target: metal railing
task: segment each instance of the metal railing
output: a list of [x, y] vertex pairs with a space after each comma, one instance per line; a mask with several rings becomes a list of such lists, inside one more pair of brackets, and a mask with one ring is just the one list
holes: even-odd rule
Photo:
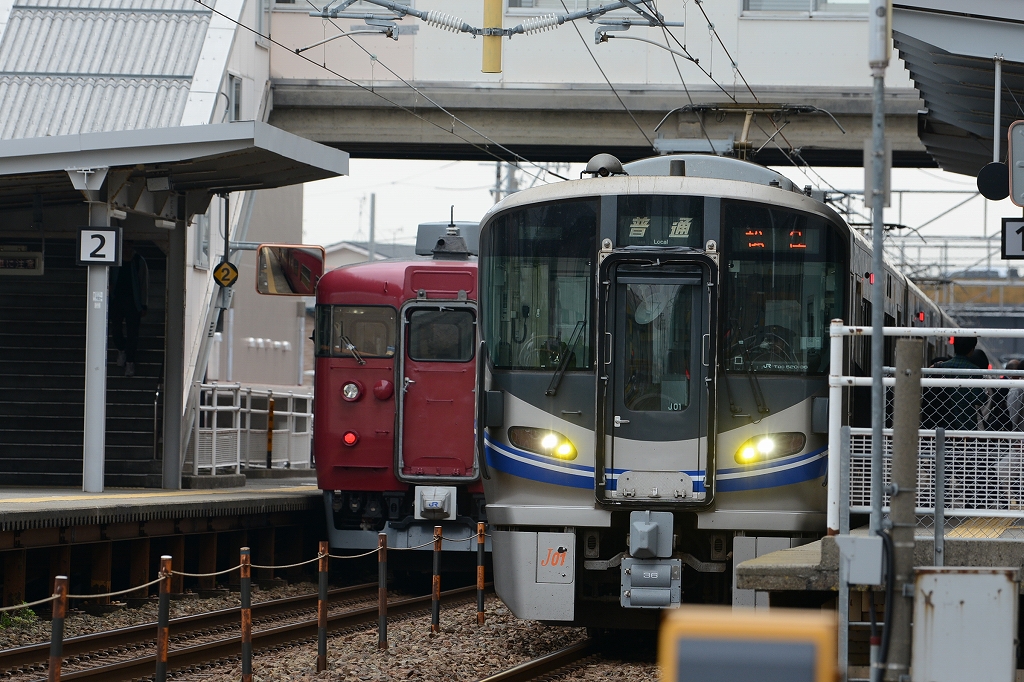
[[186, 452], [184, 469], [195, 475], [202, 473], [216, 474], [218, 470], [230, 469], [239, 474], [243, 468], [286, 468], [305, 469], [311, 467], [312, 411], [312, 394], [245, 387], [240, 384], [196, 383], [193, 387], [193, 399], [196, 407]]
[[[974, 517], [1024, 518], [1024, 431], [1006, 415], [1009, 391], [1024, 389], [1024, 371], [936, 368], [922, 370], [922, 427], [919, 434], [916, 505], [918, 516], [933, 516], [938, 498], [947, 523]], [[869, 513], [872, 487], [881, 486], [883, 511], [887, 511], [892, 441], [891, 415], [895, 377], [892, 368], [887, 368], [882, 382], [886, 388], [886, 415], [883, 427], [882, 475], [872, 477], [871, 428], [844, 428], [843, 388], [871, 387], [871, 377], [845, 376], [842, 371], [843, 341], [846, 337], [871, 336], [870, 327], [853, 327], [834, 322], [831, 327], [829, 425], [829, 453], [842, 453], [842, 457], [829, 457], [828, 528], [840, 530], [840, 513]], [[1024, 329], [986, 329], [886, 327], [885, 336], [949, 338], [962, 335], [986, 338], [1024, 338]], [[943, 455], [944, 465], [936, 467], [936, 452]], [[935, 494], [936, 482], [942, 483], [941, 498]], [[848, 488], [848, 496], [840, 495], [840, 485]]]

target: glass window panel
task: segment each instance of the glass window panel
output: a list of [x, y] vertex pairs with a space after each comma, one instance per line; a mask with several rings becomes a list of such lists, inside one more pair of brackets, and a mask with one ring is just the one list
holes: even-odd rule
[[617, 224], [617, 246], [633, 245], [693, 247], [703, 246], [703, 197], [671, 196], [619, 196], [618, 201]]
[[381, 306], [331, 306], [319, 305], [317, 309], [317, 356], [354, 357], [351, 346], [355, 346], [355, 352], [361, 357], [391, 357], [395, 354], [396, 314], [394, 308]]
[[436, 361], [467, 362], [473, 358], [475, 332], [473, 312], [469, 310], [413, 310], [409, 318], [409, 358], [419, 361]]
[[594, 297], [591, 273], [596, 250], [598, 204], [594, 199], [536, 206], [503, 214], [487, 225], [482, 232], [481, 263], [484, 335], [492, 362], [501, 369], [554, 369], [568, 353], [567, 371], [590, 368], [592, 361], [591, 319]]
[[727, 371], [794, 374], [824, 374], [828, 367], [829, 338], [828, 327], [831, 319], [842, 316], [843, 250], [837, 229], [821, 217], [745, 202], [723, 201], [723, 228], [726, 244], [726, 256], [723, 358]]
[[625, 339], [623, 400], [625, 407], [633, 411], [683, 411], [690, 403], [690, 362], [692, 355], [692, 314], [694, 306], [693, 286], [678, 284], [625, 284]]
[[755, 11], [792, 11], [809, 12], [811, 9], [811, 4], [814, 0], [744, 0], [744, 10]]

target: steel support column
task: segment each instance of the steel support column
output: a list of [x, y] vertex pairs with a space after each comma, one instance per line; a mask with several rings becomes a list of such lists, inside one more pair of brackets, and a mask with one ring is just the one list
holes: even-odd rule
[[163, 433], [164, 441], [162, 475], [162, 489], [177, 490], [181, 488], [181, 466], [183, 399], [185, 367], [184, 348], [185, 270], [186, 230], [184, 223], [179, 221], [169, 235], [166, 274], [166, 302], [165, 379]]

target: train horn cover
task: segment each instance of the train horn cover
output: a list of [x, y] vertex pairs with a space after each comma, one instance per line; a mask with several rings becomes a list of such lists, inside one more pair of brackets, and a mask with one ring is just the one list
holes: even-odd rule
[[596, 177], [607, 177], [611, 175], [627, 175], [620, 161], [611, 154], [601, 153], [591, 158], [582, 174], [587, 174]]

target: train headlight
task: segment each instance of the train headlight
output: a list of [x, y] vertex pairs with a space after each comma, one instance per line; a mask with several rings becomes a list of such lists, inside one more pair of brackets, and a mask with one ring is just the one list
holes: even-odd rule
[[352, 402], [359, 400], [362, 394], [361, 386], [356, 382], [351, 381], [344, 384], [341, 390], [343, 399], [347, 401]]
[[514, 426], [509, 428], [508, 433], [509, 440], [512, 445], [527, 451], [564, 460], [571, 460], [577, 457], [577, 450], [570, 440], [562, 434], [551, 430], [530, 427]]
[[736, 461], [741, 464], [748, 465], [768, 460], [780, 458], [799, 453], [804, 447], [806, 443], [806, 437], [803, 433], [795, 432], [784, 432], [761, 435], [749, 439], [740, 446], [735, 455]]

